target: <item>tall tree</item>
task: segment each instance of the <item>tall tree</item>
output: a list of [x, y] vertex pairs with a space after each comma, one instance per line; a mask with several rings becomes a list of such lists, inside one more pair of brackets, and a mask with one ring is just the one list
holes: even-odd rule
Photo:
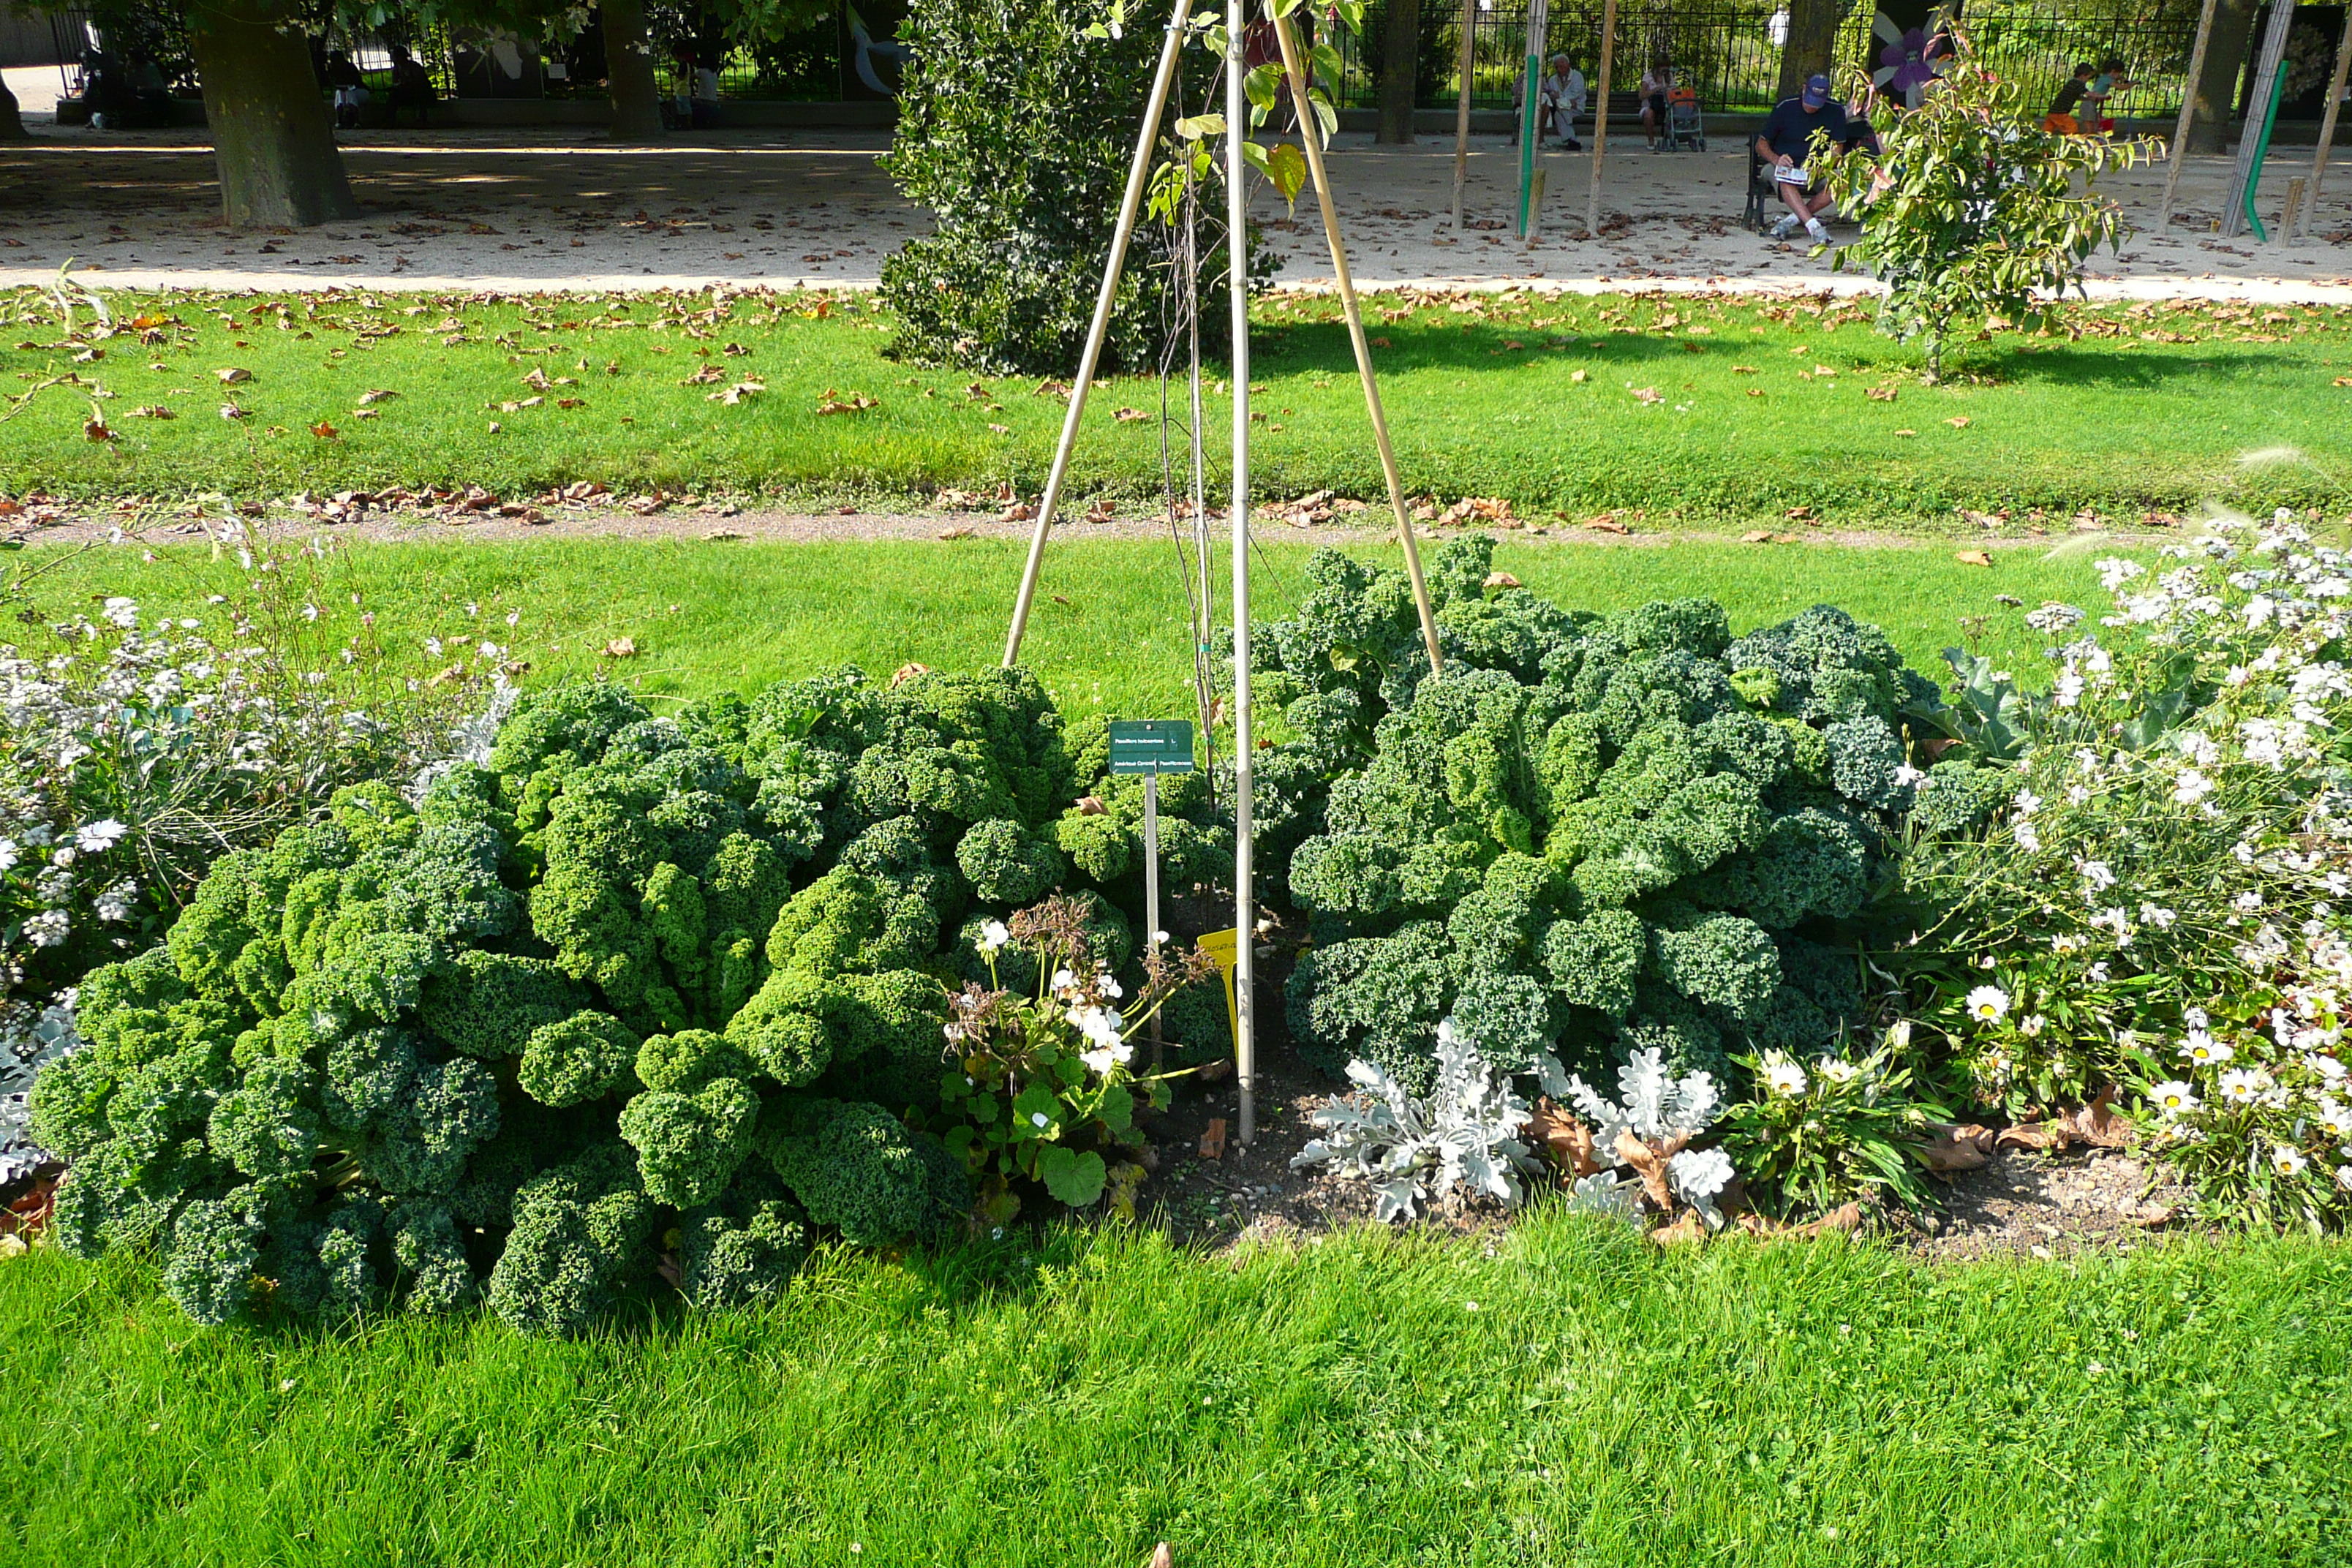
[[1414, 141], [1413, 119], [1416, 97], [1421, 0], [1388, 0], [1385, 9], [1381, 71], [1378, 86], [1378, 124], [1375, 141], [1384, 144], [1409, 144]]
[[1783, 47], [1776, 100], [1799, 96], [1808, 77], [1828, 73], [1832, 68], [1836, 37], [1843, 15], [1839, 0], [1790, 0], [1786, 37]]
[[22, 141], [29, 139], [29, 133], [23, 123], [18, 101], [4, 81], [0, 81], [0, 141]]
[[284, 0], [196, 0], [186, 11], [188, 44], [201, 78], [207, 119], [212, 133], [226, 223], [233, 228], [307, 226], [359, 216], [299, 16]]
[[2193, 153], [2220, 153], [2223, 149], [2262, 0], [2218, 0], [2204, 67], [2196, 83], [2187, 151]]
[[599, 12], [603, 25], [609, 92], [614, 108], [614, 134], [617, 140], [634, 142], [653, 141], [661, 135], [660, 93], [655, 75], [651, 45], [647, 31], [644, 0], [602, 0]]

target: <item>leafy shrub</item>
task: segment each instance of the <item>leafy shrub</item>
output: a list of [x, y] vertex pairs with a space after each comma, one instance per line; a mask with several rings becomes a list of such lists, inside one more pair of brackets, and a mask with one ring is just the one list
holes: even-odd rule
[[972, 836], [1043, 835], [1074, 791], [1057, 714], [1027, 674], [927, 675], [877, 691], [852, 670], [654, 717], [630, 696], [602, 683], [562, 687], [520, 702], [483, 761], [445, 767], [413, 800], [378, 784], [338, 790], [325, 817], [219, 859], [161, 946], [89, 975], [80, 997], [89, 1048], [45, 1069], [32, 1096], [36, 1132], [73, 1163], [56, 1203], [59, 1237], [77, 1255], [154, 1247], [172, 1296], [198, 1321], [223, 1321], [267, 1302], [297, 1311], [381, 1305], [441, 1312], [478, 1297], [525, 1329], [571, 1331], [646, 1284], [667, 1252], [689, 1295], [714, 1305], [772, 1296], [803, 1257], [814, 1226], [872, 1245], [937, 1232], [970, 1206], [966, 1171], [919, 1123], [936, 1111], [958, 923], [970, 898], [957, 852]]
[[[1056, 897], [1003, 921], [984, 921], [974, 946], [990, 973], [987, 986], [972, 982], [948, 997], [950, 1060], [940, 1084], [944, 1142], [981, 1181], [981, 1212], [1001, 1225], [1019, 1212], [1015, 1179], [1033, 1180], [1065, 1205], [1086, 1208], [1110, 1193], [1113, 1207], [1129, 1215], [1144, 1167], [1131, 1157], [1144, 1146], [1134, 1121], [1139, 1102], [1161, 1110], [1168, 1105], [1170, 1074], [1136, 1070], [1132, 1039], [1173, 992], [1210, 972], [1208, 960], [1197, 952], [1173, 963], [1156, 953], [1146, 959], [1147, 982], [1131, 1002], [1090, 939], [1094, 910], [1078, 900]], [[999, 954], [1010, 946], [1023, 951], [1018, 969], [1034, 977], [1017, 990], [1005, 985]]]
[[2087, 188], [2097, 173], [2146, 161], [2156, 144], [2058, 133], [2043, 129], [2018, 83], [2000, 78], [1981, 63], [1965, 28], [1950, 27], [1957, 53], [1942, 80], [1883, 131], [1879, 155], [1859, 145], [1823, 151], [1815, 163], [1843, 207], [1861, 218], [1861, 237], [1834, 255], [1833, 266], [1862, 268], [1887, 286], [1876, 318], [1881, 331], [1899, 340], [1920, 340], [1932, 374], [1953, 345], [1984, 329], [2040, 326], [2050, 298], [2079, 286], [2083, 265], [2101, 245], [2118, 249], [2126, 232], [2120, 208]]
[[[935, 229], [884, 260], [880, 289], [902, 325], [894, 351], [913, 360], [995, 374], [1068, 374], [1086, 337], [1162, 36], [1159, 20], [1088, 32], [1113, 13], [1102, 0], [916, 0], [898, 36], [911, 47], [896, 137], [883, 165], [908, 197], [933, 211]], [[1174, 298], [1173, 231], [1149, 222], [1139, 226], [1105, 343], [1104, 369], [1139, 369], [1156, 362]], [[1204, 223], [1199, 268], [1202, 337], [1226, 320], [1223, 231]], [[1198, 104], [1211, 67], [1199, 49], [1187, 49], [1183, 101]]]
[[1825, 1212], [1858, 1199], [1919, 1209], [1931, 1201], [1919, 1179], [1931, 1121], [1943, 1118], [1941, 1106], [1912, 1098], [1910, 1068], [1898, 1060], [1892, 1044], [1857, 1061], [1841, 1054], [1822, 1054], [1807, 1066], [1779, 1051], [1742, 1062], [1752, 1074], [1756, 1096], [1727, 1111], [1725, 1149], [1742, 1173], [1749, 1199], [1763, 1212], [1783, 1218], [1806, 1208]]
[[221, 853], [268, 842], [341, 784], [411, 773], [468, 741], [465, 715], [501, 700], [503, 649], [483, 638], [452, 666], [430, 650], [389, 649], [374, 636], [372, 614], [351, 609], [333, 552], [322, 544], [275, 549], [231, 522], [217, 536], [257, 569], [256, 590], [195, 617], [145, 617], [131, 597], [107, 597], [98, 616], [44, 614], [37, 572], [11, 580], [0, 599], [13, 607], [18, 640], [0, 647], [5, 717], [0, 720], [0, 1183], [44, 1162], [26, 1132], [23, 1093], [34, 1066], [78, 1048], [71, 992], [87, 972], [154, 942]]
[[1410, 638], [1412, 611], [1402, 575], [1320, 553], [1298, 619], [1269, 628], [1305, 765], [1332, 777], [1321, 831], [1305, 838], [1289, 863], [1290, 897], [1315, 916], [1316, 946], [1297, 966], [1288, 994], [1293, 1033], [1309, 1051], [1333, 1063], [1361, 1057], [1412, 1089], [1429, 1082], [1428, 1033], [1448, 1016], [1495, 1066], [1522, 1073], [1550, 1051], [1581, 1072], [1653, 1047], [1679, 1073], [1701, 1068], [1724, 1078], [1731, 1051], [1815, 1050], [1860, 1004], [1849, 948], [1917, 795], [1910, 729], [1947, 729], [1937, 688], [1909, 669], [1883, 636], [1827, 605], [1736, 640], [1719, 606], [1702, 599], [1653, 604], [1606, 617], [1564, 612], [1519, 587], [1486, 588], [1491, 542], [1465, 537], [1433, 552], [1430, 571], [1447, 668], [1433, 683]]
[[2194, 1185], [2215, 1217], [2340, 1226], [2352, 1212], [2352, 1146], [2339, 1110], [2347, 1098], [2335, 997], [2352, 974], [2342, 902], [2352, 887], [2352, 801], [2347, 794], [2352, 679], [2343, 666], [2352, 563], [2284, 512], [2262, 526], [2223, 520], [2189, 545], [2165, 547], [2178, 563], [2156, 575], [2122, 558], [2098, 563], [2116, 605], [2105, 635], [2073, 635], [2087, 617], [2076, 606], [2042, 605], [2025, 618], [2049, 639], [2053, 684], [2036, 698], [1982, 670], [1976, 684], [2000, 698], [1976, 704], [1970, 724], [2016, 751], [2000, 819], [1980, 834], [1924, 842], [1906, 862], [1910, 893], [1941, 916], [1902, 957], [1922, 1024], [1937, 1030], [1975, 1099], [2021, 1114], [2126, 1088], [2146, 1096], [2154, 1147]]

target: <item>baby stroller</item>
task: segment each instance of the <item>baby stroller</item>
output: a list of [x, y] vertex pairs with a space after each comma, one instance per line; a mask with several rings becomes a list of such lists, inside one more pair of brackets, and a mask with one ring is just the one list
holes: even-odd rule
[[1696, 92], [1686, 84], [1677, 83], [1669, 92], [1667, 100], [1667, 121], [1663, 145], [1678, 150], [1686, 147], [1704, 153], [1707, 147]]

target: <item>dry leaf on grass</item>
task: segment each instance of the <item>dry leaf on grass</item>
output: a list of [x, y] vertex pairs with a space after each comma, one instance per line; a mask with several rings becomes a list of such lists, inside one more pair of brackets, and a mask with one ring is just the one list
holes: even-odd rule
[[1150, 416], [1146, 411], [1131, 407], [1121, 407], [1115, 410], [1113, 416], [1115, 422], [1130, 423], [1147, 420]]
[[1865, 394], [1868, 398], [1874, 401], [1890, 402], [1896, 401], [1898, 395], [1898, 389], [1894, 387], [1872, 387], [1866, 389]]
[[1663, 404], [1663, 395], [1654, 387], [1632, 388], [1632, 394], [1637, 401], [1645, 405]]
[[1916, 430], [1909, 428], [1898, 428], [1891, 433], [1897, 437], [1912, 437], [1916, 436]]
[[859, 413], [878, 406], [878, 400], [854, 392], [845, 395], [829, 387], [820, 400], [816, 413], [821, 416]]
[[[737, 405], [748, 399], [767, 390], [763, 383], [754, 380], [746, 380], [730, 384], [719, 392], [706, 395], [706, 400], [720, 402], [724, 405]], [[820, 406], [818, 414], [847, 411], [845, 409]]]
[[1948, 425], [1957, 429], [1969, 427], [1972, 421], [1969, 416], [1953, 416], [1944, 421]]
[[357, 401], [358, 406], [365, 407], [392, 399], [399, 395], [395, 391], [385, 389], [371, 389], [362, 393]]
[[1027, 502], [1015, 501], [1003, 509], [999, 515], [999, 520], [1005, 521], [1024, 521], [1033, 520], [1035, 515], [1034, 509]]
[[338, 437], [340, 432], [331, 423], [322, 420], [309, 426], [310, 433], [319, 439], [332, 439]]
[[1962, 563], [1990, 568], [1993, 563], [1992, 559], [1988, 552], [1980, 550], [1966, 550], [1955, 552], [1955, 559]]
[[233, 402], [220, 405], [219, 414], [222, 419], [235, 422], [249, 417], [249, 413]]
[[1756, 530], [1741, 534], [1741, 542], [1748, 543], [1760, 543], [1772, 542], [1774, 536], [1769, 530]]
[[1662, 1247], [1702, 1243], [1705, 1238], [1706, 1232], [1703, 1221], [1696, 1209], [1685, 1211], [1680, 1219], [1648, 1233], [1648, 1240]]
[[1010, 434], [1009, 426], [1001, 424], [991, 422], [987, 426], [990, 431], [1001, 435]]
[[1589, 381], [1589, 373], [1580, 369], [1572, 372], [1570, 378], [1572, 383], [1581, 384]]
[[930, 667], [919, 662], [909, 661], [898, 668], [894, 673], [889, 683], [890, 689], [894, 689], [917, 677], [930, 673]]
[[632, 637], [626, 636], [610, 639], [603, 650], [603, 656], [609, 658], [628, 658], [636, 657], [638, 650]]
[[253, 374], [247, 369], [237, 367], [228, 367], [216, 370], [215, 374], [217, 380], [224, 384], [232, 384], [247, 382], [253, 379]]
[[130, 411], [130, 416], [160, 420], [171, 420], [177, 416], [168, 406], [157, 405], [138, 406]]
[[1584, 529], [1622, 535], [1630, 534], [1632, 531], [1630, 527], [1607, 514], [1601, 514], [1585, 521], [1581, 525]]
[[1200, 1141], [1199, 1149], [1201, 1157], [1213, 1160], [1221, 1160], [1225, 1148], [1227, 1133], [1227, 1121], [1223, 1118], [1213, 1118], [1208, 1122]]
[[1520, 580], [1507, 572], [1495, 571], [1489, 573], [1483, 581], [1482, 588], [1488, 592], [1504, 588], [1517, 588], [1522, 586]]
[[103, 443], [116, 440], [116, 435], [109, 426], [102, 409], [93, 401], [90, 416], [85, 422], [83, 429], [86, 439], [94, 443]]
[[941, 531], [937, 537], [943, 541], [951, 541], [973, 537], [975, 531], [969, 527], [954, 527]]

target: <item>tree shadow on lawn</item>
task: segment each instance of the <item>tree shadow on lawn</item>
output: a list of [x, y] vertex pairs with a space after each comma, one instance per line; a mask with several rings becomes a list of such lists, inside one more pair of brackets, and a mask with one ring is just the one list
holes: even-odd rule
[[[1370, 334], [1390, 339], [1390, 347], [1377, 349], [1376, 370], [1387, 374], [1512, 373], [1554, 352], [1627, 366], [1717, 369], [1747, 354], [1784, 353], [1802, 339], [1818, 356], [1865, 362], [1851, 374], [1897, 374], [1920, 370], [1925, 361], [1915, 352], [1876, 334], [1843, 345], [1783, 331], [1769, 339], [1717, 341], [1643, 333], [1559, 332], [1549, 328], [1510, 330], [1481, 324], [1467, 327], [1413, 326]], [[2120, 352], [2094, 339], [2042, 344], [2014, 337], [1950, 357], [1946, 384], [1958, 387], [1985, 375], [2004, 385], [2158, 394], [2193, 378], [2206, 391], [2216, 382], [2254, 387], [2305, 363], [2303, 357], [2263, 353], [2237, 344], [2198, 343]], [[1254, 336], [1253, 369], [1276, 374], [1352, 374], [1356, 366], [1343, 321], [1259, 326]]]

